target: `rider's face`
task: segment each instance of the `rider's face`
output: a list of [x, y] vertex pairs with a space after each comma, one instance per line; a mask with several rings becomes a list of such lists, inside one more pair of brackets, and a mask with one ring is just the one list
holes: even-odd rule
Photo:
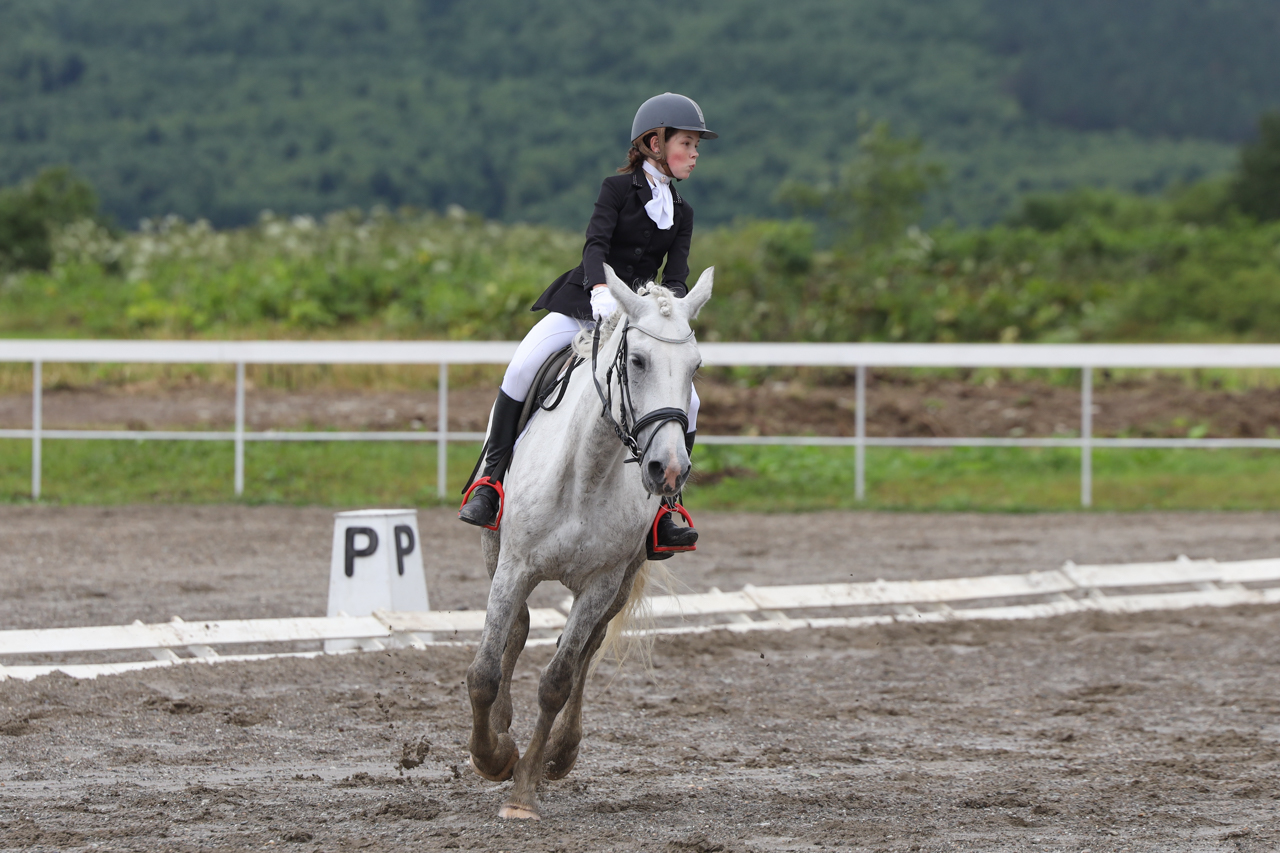
[[677, 179], [683, 180], [688, 178], [695, 167], [698, 154], [698, 145], [700, 141], [700, 134], [688, 131], [677, 131], [666, 143], [666, 151], [667, 157], [666, 164], [672, 176]]

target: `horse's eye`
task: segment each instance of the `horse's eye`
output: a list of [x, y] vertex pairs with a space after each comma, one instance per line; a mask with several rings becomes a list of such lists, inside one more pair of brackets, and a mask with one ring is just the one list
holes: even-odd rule
[[645, 362], [643, 358], [639, 356], [633, 356], [630, 362], [632, 366], [638, 369], [645, 369]]

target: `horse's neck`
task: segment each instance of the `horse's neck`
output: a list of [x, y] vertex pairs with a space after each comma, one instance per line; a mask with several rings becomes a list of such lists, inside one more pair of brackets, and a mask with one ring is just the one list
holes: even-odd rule
[[[575, 487], [581, 491], [590, 492], [613, 480], [613, 475], [622, 473], [627, 453], [608, 420], [601, 416], [603, 405], [592, 379], [591, 365], [588, 361], [577, 384], [577, 397], [572, 403], [572, 415], [568, 429], [572, 431], [568, 451], [572, 459], [571, 469]], [[611, 341], [602, 346], [597, 358], [601, 371], [599, 377], [600, 387], [606, 390], [605, 365], [612, 363], [617, 351]], [[615, 374], [611, 413], [616, 421], [619, 413], [619, 392], [616, 386], [617, 378]]]
[[[625, 462], [629, 455], [607, 418], [601, 417], [602, 403], [592, 379], [592, 366], [589, 361], [575, 370], [564, 398], [556, 411], [544, 413], [532, 426], [537, 431], [536, 448], [523, 442], [521, 448], [529, 446], [529, 453], [519, 454], [524, 458], [515, 464], [521, 471], [523, 485], [547, 496], [592, 496], [603, 490], [618, 496], [627, 493], [633, 484], [643, 501], [643, 488], [635, 470]], [[612, 364], [617, 353], [618, 338], [613, 336], [601, 343], [597, 358], [600, 387], [605, 389], [607, 365]], [[612, 412], [615, 421], [619, 420], [620, 398], [617, 374], [613, 375]]]

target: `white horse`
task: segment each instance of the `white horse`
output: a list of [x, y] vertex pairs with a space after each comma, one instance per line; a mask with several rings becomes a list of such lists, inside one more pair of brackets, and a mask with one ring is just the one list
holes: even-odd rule
[[[584, 689], [592, 660], [604, 641], [609, 624], [644, 587], [647, 539], [661, 500], [680, 493], [691, 469], [680, 416], [687, 415], [694, 374], [701, 360], [689, 323], [712, 295], [713, 269], [708, 269], [683, 299], [661, 286], [651, 285], [643, 296], [634, 292], [606, 266], [608, 287], [621, 308], [599, 332], [599, 357], [590, 368], [573, 371], [562, 405], [535, 417], [521, 441], [505, 479], [505, 502], [498, 531], [482, 531], [482, 545], [491, 581], [484, 631], [466, 679], [474, 718], [469, 747], [473, 770], [491, 782], [516, 777], [511, 794], [498, 813], [503, 818], [540, 819], [537, 789], [542, 778], [562, 779], [575, 764], [582, 735], [581, 716]], [[553, 658], [541, 675], [538, 692], [539, 716], [523, 758], [508, 731], [513, 717], [509, 682], [529, 631], [528, 594], [542, 580], [558, 580], [574, 593], [573, 605]], [[615, 431], [614, 422], [630, 425], [631, 449]], [[620, 351], [625, 358], [622, 370], [614, 368]], [[628, 464], [634, 454], [641, 457], [636, 468]], [[601, 398], [610, 399], [608, 419]]]

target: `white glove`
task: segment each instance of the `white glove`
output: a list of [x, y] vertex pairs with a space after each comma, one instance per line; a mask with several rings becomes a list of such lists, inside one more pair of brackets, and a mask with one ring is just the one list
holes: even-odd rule
[[611, 316], [618, 308], [617, 302], [607, 286], [597, 286], [591, 291], [590, 302], [594, 320], [601, 323]]

